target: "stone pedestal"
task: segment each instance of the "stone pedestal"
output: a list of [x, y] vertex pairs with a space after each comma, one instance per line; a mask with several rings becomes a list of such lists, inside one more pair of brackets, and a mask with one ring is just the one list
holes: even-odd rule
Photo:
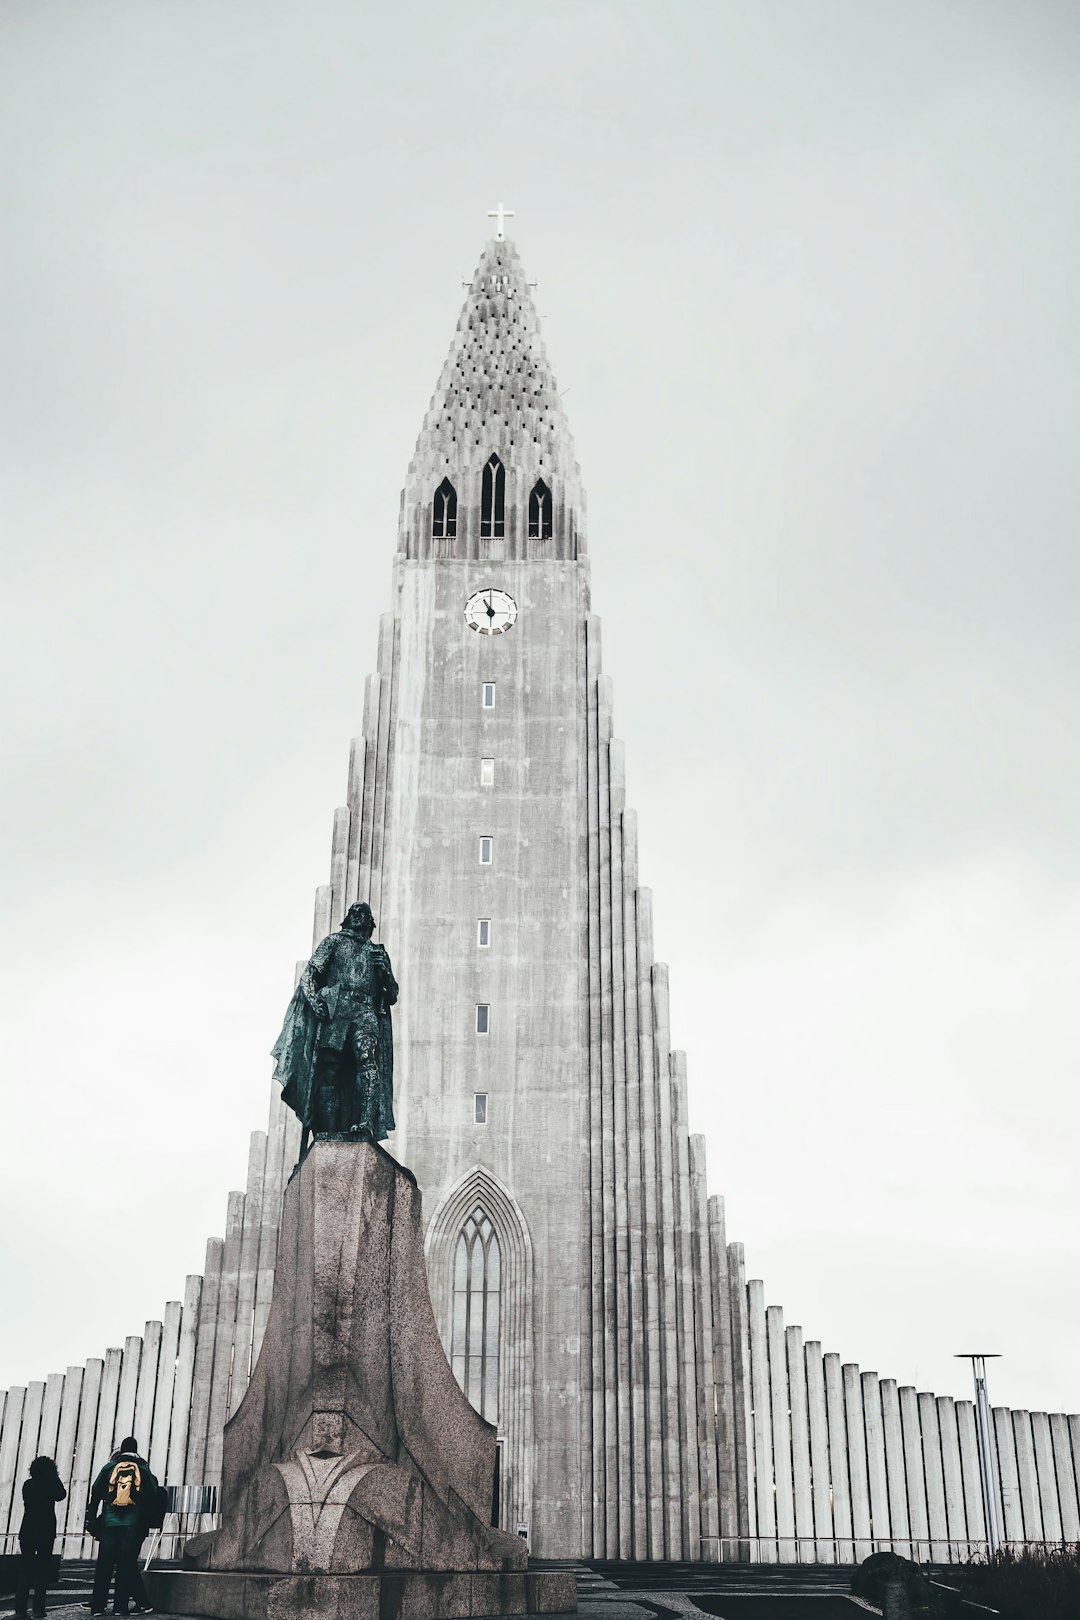
[[574, 1578], [570, 1575], [527, 1572], [525, 1543], [489, 1525], [496, 1454], [495, 1430], [472, 1409], [452, 1374], [435, 1327], [424, 1260], [420, 1195], [411, 1175], [380, 1148], [368, 1143], [317, 1141], [285, 1194], [272, 1304], [260, 1357], [243, 1401], [224, 1431], [221, 1530], [188, 1542], [183, 1568], [153, 1574], [153, 1601], [161, 1611], [243, 1620], [315, 1615], [324, 1620], [426, 1620], [430, 1617], [563, 1612], [576, 1606]]

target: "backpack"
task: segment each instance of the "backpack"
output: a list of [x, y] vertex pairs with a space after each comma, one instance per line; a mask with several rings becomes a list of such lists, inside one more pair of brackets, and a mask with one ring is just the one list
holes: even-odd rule
[[170, 1499], [168, 1487], [159, 1485], [156, 1489], [149, 1492], [143, 1520], [145, 1527], [149, 1530], [159, 1530], [163, 1528], [166, 1514], [170, 1511]]
[[112, 1468], [106, 1487], [105, 1499], [107, 1507], [111, 1509], [133, 1509], [138, 1506], [142, 1489], [142, 1473], [139, 1464], [133, 1459], [121, 1457]]

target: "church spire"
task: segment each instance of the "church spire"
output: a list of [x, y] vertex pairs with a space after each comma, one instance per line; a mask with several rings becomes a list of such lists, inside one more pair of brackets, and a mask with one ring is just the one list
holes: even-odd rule
[[540, 332], [530, 288], [512, 241], [496, 236], [487, 243], [469, 289], [452, 344], [418, 438], [403, 497], [401, 551], [409, 557], [551, 556], [574, 557], [583, 551], [583, 500], [572, 438]]

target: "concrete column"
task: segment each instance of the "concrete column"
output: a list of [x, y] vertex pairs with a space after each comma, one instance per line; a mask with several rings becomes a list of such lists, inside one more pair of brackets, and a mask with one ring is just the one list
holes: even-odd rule
[[57, 1532], [62, 1539], [58, 1547], [63, 1557], [72, 1558], [78, 1555], [76, 1540], [81, 1538], [82, 1515], [81, 1510], [77, 1523], [70, 1522], [74, 1499], [76, 1437], [83, 1378], [83, 1367], [70, 1365], [65, 1372], [55, 1451], [55, 1458], [60, 1476], [68, 1492], [67, 1499], [56, 1506]]
[[1024, 1524], [1017, 1464], [1017, 1454], [1011, 1414], [1007, 1408], [993, 1408], [993, 1419], [997, 1450], [998, 1474], [1001, 1490], [1005, 1541], [1020, 1543], [1024, 1540]]
[[[72, 1475], [68, 1496], [67, 1529], [73, 1535], [81, 1531], [87, 1509], [94, 1462], [94, 1442], [97, 1429], [98, 1405], [104, 1367], [102, 1359], [92, 1358], [84, 1367], [76, 1431]], [[68, 1543], [68, 1556], [82, 1558], [89, 1557], [93, 1539], [84, 1536], [78, 1541], [73, 1540]]]
[[603, 1116], [601, 1059], [601, 962], [598, 918], [600, 905], [598, 710], [598, 684], [601, 646], [599, 620], [589, 614], [585, 621], [585, 798], [587, 861], [587, 929], [589, 1004], [588, 1120], [589, 1138], [588, 1200], [583, 1225], [588, 1237], [588, 1306], [583, 1336], [582, 1483], [583, 1548], [590, 1549], [594, 1557], [605, 1555], [604, 1456], [605, 1411], [604, 1398], [604, 1263]]
[[32, 1381], [27, 1384], [22, 1416], [22, 1428], [14, 1476], [13, 1507], [21, 1513], [21, 1486], [27, 1477], [30, 1463], [39, 1452], [38, 1441], [46, 1386], [44, 1381]]
[[228, 1412], [229, 1389], [233, 1360], [239, 1287], [240, 1253], [243, 1234], [246, 1200], [244, 1194], [234, 1191], [228, 1195], [225, 1241], [222, 1260], [218, 1306], [216, 1317], [210, 1398], [208, 1417], [205, 1479], [207, 1483], [219, 1484], [222, 1452], [222, 1433]]
[[957, 1401], [954, 1408], [957, 1426], [967, 1535], [972, 1544], [983, 1543], [982, 1547], [973, 1544], [971, 1551], [985, 1553], [985, 1513], [982, 1494], [982, 1481], [975, 1418], [974, 1404], [970, 1401]]
[[167, 1483], [166, 1477], [173, 1394], [179, 1346], [182, 1310], [181, 1302], [171, 1301], [166, 1305], [159, 1346], [156, 1387], [152, 1422], [150, 1426], [147, 1457], [151, 1470], [162, 1484]]
[[863, 1406], [866, 1441], [868, 1484], [873, 1539], [883, 1549], [890, 1547], [893, 1534], [889, 1504], [882, 1403], [878, 1377], [875, 1372], [865, 1372], [861, 1376]]
[[634, 812], [624, 809], [619, 821], [622, 850], [621, 924], [623, 955], [623, 1008], [625, 1051], [625, 1086], [627, 1102], [627, 1179], [629, 1352], [631, 1364], [630, 1421], [632, 1464], [631, 1503], [631, 1555], [636, 1559], [650, 1558], [651, 1541], [649, 1517], [650, 1496], [646, 1420], [650, 1323], [648, 1318], [643, 1259], [644, 1227], [644, 1200], [641, 1125], [642, 1095], [640, 1049], [638, 1033], [638, 947], [635, 896], [637, 885], [637, 824]]
[[948, 1562], [963, 1562], [968, 1555], [964, 1545], [969, 1535], [966, 1519], [958, 1429], [954, 1400], [949, 1397], [939, 1397], [936, 1402], [940, 1441], [949, 1545]]
[[638, 887], [635, 898], [638, 969], [639, 1094], [641, 1111], [643, 1202], [643, 1256], [645, 1299], [645, 1342], [647, 1361], [646, 1407], [649, 1528], [650, 1558], [661, 1559], [667, 1556], [668, 1528], [664, 1491], [665, 1427], [660, 1272], [662, 1248], [658, 1213], [659, 1185], [655, 1085], [656, 1058], [652, 1016], [652, 919], [650, 890]]
[[54, 1373], [47, 1377], [37, 1442], [37, 1454], [51, 1456], [57, 1461], [56, 1447], [64, 1382], [64, 1374]]
[[1063, 1414], [1052, 1414], [1049, 1419], [1052, 1447], [1058, 1485], [1062, 1538], [1068, 1542], [1080, 1542], [1080, 1507], [1067, 1419]]
[[715, 1325], [713, 1311], [711, 1278], [712, 1272], [709, 1232], [704, 1137], [696, 1134], [689, 1137], [689, 1148], [694, 1314], [696, 1341], [695, 1368], [696, 1430], [701, 1498], [700, 1532], [701, 1538], [700, 1556], [709, 1562], [720, 1558], [719, 1533], [716, 1412], [713, 1378]]
[[315, 899], [312, 952], [331, 931], [332, 909], [332, 891], [329, 885], [317, 887]]
[[823, 1360], [820, 1341], [806, 1341], [804, 1352], [814, 1524], [816, 1536], [814, 1554], [817, 1563], [828, 1564], [835, 1562], [835, 1555], [828, 1447], [828, 1423]]
[[[197, 1275], [189, 1275], [186, 1281], [185, 1296], [182, 1308], [172, 1400], [165, 1479], [168, 1483], [178, 1485], [195, 1482], [187, 1472], [190, 1432], [190, 1419], [194, 1393], [194, 1375], [203, 1278]], [[176, 1556], [177, 1540], [163, 1537], [169, 1544], [162, 1557]]]
[[1031, 1421], [1034, 1456], [1044, 1537], [1047, 1542], [1057, 1542], [1062, 1540], [1062, 1518], [1049, 1418], [1046, 1413], [1031, 1413]]
[[132, 1432], [137, 1438], [140, 1449], [149, 1460], [162, 1330], [162, 1322], [152, 1321], [145, 1324], [142, 1340], [134, 1406]]
[[[113, 1447], [119, 1446], [124, 1438], [133, 1433], [135, 1402], [142, 1351], [142, 1340], [140, 1336], [132, 1335], [126, 1338], [123, 1350], [114, 1424]], [[144, 1442], [142, 1437], [137, 1437], [141, 1446]]]
[[791, 1455], [790, 1408], [783, 1315], [781, 1307], [773, 1306], [766, 1309], [766, 1322], [771, 1414], [772, 1468], [776, 1491], [776, 1529], [779, 1562], [796, 1562], [794, 1496]]
[[862, 1389], [859, 1369], [856, 1364], [848, 1363], [842, 1366], [844, 1401], [848, 1440], [853, 1535], [855, 1539], [854, 1560], [859, 1563], [872, 1552], [869, 1486], [867, 1473], [865, 1423], [862, 1401]]
[[660, 1253], [662, 1374], [664, 1395], [664, 1473], [667, 1526], [665, 1539], [669, 1557], [677, 1560], [684, 1557], [682, 1494], [676, 1483], [681, 1477], [678, 1334], [678, 1298], [676, 1268], [676, 1243], [675, 1176], [672, 1155], [670, 1051], [670, 1031], [667, 965], [654, 962], [652, 969], [653, 1028], [655, 1033], [655, 1084], [658, 1155], [658, 1214], [660, 1237]]
[[912, 1557], [917, 1562], [924, 1562], [930, 1557], [928, 1509], [919, 1406], [916, 1392], [912, 1386], [901, 1386], [898, 1392], [900, 1408], [910, 1528], [913, 1548]]
[[676, 1260], [676, 1287], [678, 1303], [679, 1351], [680, 1444], [683, 1458], [683, 1487], [681, 1493], [684, 1557], [694, 1562], [702, 1556], [701, 1541], [702, 1492], [698, 1427], [694, 1309], [694, 1275], [692, 1254], [691, 1207], [687, 1121], [685, 1052], [677, 1051], [670, 1056], [672, 1157], [675, 1176]]
[[345, 910], [359, 899], [360, 835], [361, 835], [366, 743], [364, 736], [351, 738], [349, 755], [347, 801], [350, 813], [349, 837], [346, 861], [346, 879]]
[[252, 1344], [260, 1242], [263, 1220], [263, 1200], [266, 1156], [268, 1144], [265, 1132], [257, 1131], [251, 1134], [240, 1249], [235, 1344], [228, 1405], [229, 1417], [237, 1409], [247, 1388], [252, 1366]]
[[1030, 1414], [1023, 1409], [1012, 1412], [1012, 1422], [1016, 1451], [1016, 1460], [1025, 1538], [1030, 1541], [1043, 1540], [1043, 1527], [1032, 1437]]
[[801, 1326], [791, 1326], [786, 1329], [785, 1342], [790, 1410], [791, 1440], [796, 1546], [796, 1562], [812, 1562], [815, 1558], [809, 1415], [805, 1356]]
[[[753, 1420], [747, 1284], [744, 1245], [732, 1242], [728, 1247], [728, 1260], [732, 1317], [733, 1395], [735, 1418], [735, 1453], [739, 1502], [738, 1511], [740, 1536], [751, 1536], [757, 1523], [756, 1485], [754, 1463]], [[746, 1557], [750, 1557], [750, 1545], [746, 1542]]]
[[773, 1472], [770, 1380], [764, 1285], [761, 1280], [752, 1279], [747, 1284], [751, 1390], [754, 1446], [753, 1464], [757, 1512], [756, 1522], [751, 1521], [751, 1536], [760, 1537], [758, 1555], [761, 1562], [777, 1561], [776, 1534], [776, 1511], [777, 1499]]
[[911, 1551], [902, 1432], [898, 1389], [894, 1379], [882, 1379], [879, 1386], [889, 1509], [889, 1520], [892, 1548], [898, 1555], [911, 1558]]
[[380, 914], [382, 902], [382, 884], [387, 842], [387, 820], [393, 759], [390, 742], [393, 731], [393, 716], [396, 706], [397, 627], [392, 612], [380, 616], [379, 639], [379, 669], [386, 672], [380, 682], [374, 804], [372, 822], [371, 863], [371, 904], [377, 920]]
[[730, 1269], [723, 1198], [715, 1195], [708, 1198], [708, 1209], [713, 1315], [713, 1365], [712, 1386], [717, 1406], [717, 1485], [719, 1508], [720, 1558], [733, 1559], [737, 1550], [736, 1543], [739, 1533], [738, 1501], [739, 1479], [735, 1447], [735, 1362], [732, 1343], [732, 1310]]
[[332, 927], [339, 927], [345, 913], [346, 905], [348, 850], [351, 818], [349, 808], [345, 806], [335, 809], [332, 830], [330, 873], [331, 903], [331, 917]]
[[[630, 1295], [628, 1111], [627, 1094], [623, 920], [622, 814], [625, 804], [623, 745], [614, 738], [607, 744], [609, 889], [606, 897], [609, 938], [608, 970], [610, 989], [612, 1076], [614, 1189], [615, 1315], [615, 1466], [611, 1494], [617, 1497], [617, 1555], [625, 1560], [633, 1556], [635, 1503], [631, 1344], [633, 1321]], [[610, 725], [611, 687], [606, 679]]]
[[184, 1482], [190, 1485], [201, 1485], [207, 1482], [206, 1463], [212, 1372], [224, 1242], [219, 1238], [210, 1238], [207, 1243], [196, 1333], [187, 1440], [187, 1453], [184, 1468]]
[[823, 1358], [823, 1364], [828, 1425], [828, 1438], [834, 1533], [838, 1562], [852, 1562], [854, 1557], [852, 1538], [853, 1532], [847, 1433], [842, 1370], [839, 1355], [827, 1352]]
[[14, 1496], [15, 1476], [19, 1450], [22, 1416], [27, 1389], [17, 1385], [6, 1392], [3, 1416], [3, 1427], [0, 1431], [0, 1534], [9, 1534]]
[[936, 1402], [930, 1392], [920, 1392], [918, 1396], [919, 1418], [921, 1431], [932, 1561], [936, 1563], [946, 1562], [948, 1557], [947, 1538], [948, 1534], [940, 1440]]

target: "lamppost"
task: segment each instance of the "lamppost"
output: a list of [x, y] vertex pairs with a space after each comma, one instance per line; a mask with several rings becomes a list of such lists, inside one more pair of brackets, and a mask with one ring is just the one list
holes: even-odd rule
[[988, 1549], [991, 1557], [1001, 1549], [1003, 1538], [999, 1510], [999, 1495], [996, 1472], [994, 1467], [991, 1431], [991, 1415], [988, 1397], [985, 1362], [989, 1359], [1001, 1359], [997, 1353], [969, 1353], [959, 1353], [955, 1359], [968, 1359], [972, 1364], [975, 1389], [975, 1421]]

